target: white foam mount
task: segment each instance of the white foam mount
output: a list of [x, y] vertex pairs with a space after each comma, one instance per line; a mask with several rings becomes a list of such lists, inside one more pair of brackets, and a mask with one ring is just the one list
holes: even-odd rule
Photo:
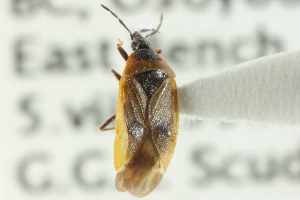
[[300, 125], [300, 51], [293, 51], [260, 58], [255, 60], [240, 64], [222, 73], [209, 77], [196, 80], [179, 88], [179, 108], [180, 114], [193, 118], [202, 119], [213, 119], [231, 122], [262, 122], [296, 125]]

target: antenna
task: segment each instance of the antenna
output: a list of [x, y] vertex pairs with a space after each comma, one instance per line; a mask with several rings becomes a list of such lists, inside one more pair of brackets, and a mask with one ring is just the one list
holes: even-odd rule
[[158, 33], [158, 31], [162, 23], [163, 18], [163, 14], [161, 14], [160, 21], [159, 25], [158, 25], [157, 29], [153, 30], [153, 32], [147, 35], [146, 38], [150, 36], [156, 34], [154, 33]]
[[130, 34], [131, 40], [133, 40], [133, 36], [131, 32], [120, 18], [113, 12], [108, 8], [105, 6], [101, 4], [100, 4], [102, 7], [108, 11], [119, 20], [120, 23], [127, 29]]

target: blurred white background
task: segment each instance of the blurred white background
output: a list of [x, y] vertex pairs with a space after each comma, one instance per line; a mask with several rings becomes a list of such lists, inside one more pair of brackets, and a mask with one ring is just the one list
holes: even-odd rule
[[[121, 73], [125, 63], [116, 48], [119, 37], [124, 43], [124, 49], [131, 54], [129, 34], [110, 13], [100, 7], [100, 3], [112, 9], [126, 24], [133, 31], [138, 24], [158, 26], [160, 14], [164, 13], [164, 19], [159, 33], [150, 39], [154, 47], [163, 49], [162, 56], [166, 59], [177, 75], [178, 87], [195, 79], [217, 73], [242, 62], [278, 52], [300, 49], [300, 0], [110, 0], [96, 1], [62, 0], [5, 0], [0, 2], [1, 28], [1, 54], [0, 58], [1, 106], [1, 199], [65, 199], [134, 199], [129, 193], [120, 193], [114, 188], [115, 171], [113, 165], [113, 143], [115, 136], [115, 131], [100, 132], [97, 127], [115, 112], [118, 83], [109, 72], [109, 68]], [[231, 123], [216, 121], [193, 121], [181, 118], [181, 125], [177, 147], [169, 168], [159, 187], [144, 199], [300, 199], [300, 128], [293, 126]]]

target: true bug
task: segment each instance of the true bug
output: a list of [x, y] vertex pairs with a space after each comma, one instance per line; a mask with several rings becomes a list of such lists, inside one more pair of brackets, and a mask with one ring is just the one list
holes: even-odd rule
[[123, 192], [127, 191], [137, 197], [144, 197], [154, 190], [158, 185], [167, 169], [175, 148], [177, 139], [179, 118], [178, 113], [177, 87], [174, 79], [176, 75], [160, 54], [162, 50], [153, 50], [146, 38], [158, 32], [162, 21], [162, 16], [158, 29], [150, 30], [145, 29], [141, 31], [152, 31], [145, 38], [138, 32], [132, 33], [118, 16], [105, 6], [100, 5], [117, 18], [122, 25], [126, 28], [130, 35], [132, 41], [131, 46], [134, 52], [129, 56], [119, 43], [116, 47], [126, 62], [125, 68], [121, 76], [113, 70], [110, 70], [119, 81], [119, 90], [116, 114], [111, 117], [98, 128], [101, 130], [111, 130], [105, 127], [115, 119], [116, 121], [116, 137], [114, 147], [114, 163], [117, 173], [115, 183], [117, 190]]

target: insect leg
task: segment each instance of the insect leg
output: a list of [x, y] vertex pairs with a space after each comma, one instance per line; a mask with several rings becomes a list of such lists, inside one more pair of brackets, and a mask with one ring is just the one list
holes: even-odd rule
[[128, 59], [128, 55], [124, 49], [122, 47], [123, 43], [120, 39], [119, 42], [121, 42], [117, 44], [117, 48], [121, 55], [124, 59], [126, 62]]
[[111, 123], [111, 122], [115, 120], [116, 114], [115, 114], [112, 116], [103, 123], [99, 128], [100, 131], [103, 131], [115, 129], [115, 127], [110, 128], [106, 128], [107, 125]]
[[120, 74], [115, 71], [116, 70], [111, 69], [110, 71], [119, 81], [121, 77], [121, 75]]
[[[115, 114], [112, 116], [103, 123], [99, 128], [100, 131], [103, 131], [115, 129], [115, 127], [110, 128], [106, 128], [107, 125], [111, 123], [111, 122], [115, 120], [116, 114]], [[119, 80], [120, 80], [121, 76], [120, 74], [115, 71], [115, 70], [112, 69], [110, 70], [113, 75]]]
[[153, 51], [157, 52], [155, 53], [161, 54], [162, 52], [162, 50], [161, 49], [157, 49]]

